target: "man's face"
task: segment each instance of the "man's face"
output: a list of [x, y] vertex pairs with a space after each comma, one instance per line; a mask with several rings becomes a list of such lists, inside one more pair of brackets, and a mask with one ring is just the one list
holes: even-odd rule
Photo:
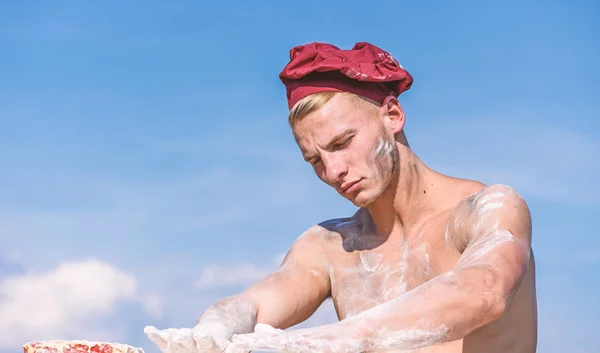
[[319, 178], [332, 187], [341, 195], [359, 207], [365, 207], [377, 199], [388, 187], [397, 169], [399, 155], [393, 132], [386, 121], [386, 110], [365, 102], [357, 102], [356, 98], [345, 94], [337, 94], [321, 108], [298, 121], [294, 127], [294, 134], [305, 160], [311, 164]]

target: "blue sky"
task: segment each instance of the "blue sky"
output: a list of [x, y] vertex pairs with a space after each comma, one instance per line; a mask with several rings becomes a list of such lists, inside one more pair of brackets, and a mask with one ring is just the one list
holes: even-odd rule
[[[549, 1], [543, 6], [528, 2], [431, 1], [427, 3], [380, 1], [370, 7], [363, 2], [341, 1], [268, 4], [146, 1], [142, 3], [65, 1], [37, 3], [14, 2], [0, 4], [0, 186], [0, 337], [0, 352], [15, 351], [24, 341], [56, 337], [113, 340], [144, 347], [149, 353], [157, 350], [142, 334], [143, 325], [189, 327], [204, 308], [221, 296], [233, 294], [272, 270], [296, 237], [313, 223], [351, 213], [355, 209], [320, 182], [302, 159], [287, 125], [285, 94], [278, 77], [294, 45], [323, 40], [348, 49], [357, 41], [369, 41], [392, 53], [412, 74], [416, 83], [401, 99], [407, 114], [407, 135], [413, 149], [428, 165], [444, 173], [514, 186], [529, 201], [534, 220], [534, 249], [538, 263], [539, 352], [591, 352], [600, 345], [599, 302], [600, 241], [596, 227], [600, 206], [600, 151], [599, 92], [600, 5], [592, 1]], [[332, 308], [325, 304], [306, 326], [333, 321]]]

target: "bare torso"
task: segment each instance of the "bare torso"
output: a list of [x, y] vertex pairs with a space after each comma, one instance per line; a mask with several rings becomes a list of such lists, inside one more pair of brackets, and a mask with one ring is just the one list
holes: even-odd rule
[[[393, 234], [383, 240], [369, 232], [368, 215], [366, 211], [361, 210], [351, 218], [333, 220], [320, 224], [325, 229], [324, 242], [329, 261], [329, 275], [331, 283], [331, 294], [339, 320], [348, 318], [389, 300], [396, 298], [435, 277], [451, 270], [455, 266], [461, 255], [460, 251], [452, 240], [454, 234], [446, 234], [446, 226], [451, 216], [452, 207], [429, 217], [425, 222], [411, 229], [405, 229], [402, 235]], [[490, 353], [502, 352], [521, 353], [535, 353], [537, 331], [537, 318], [535, 288], [535, 263], [532, 255], [528, 272], [514, 296], [506, 313], [499, 319], [474, 331], [464, 339], [418, 350], [412, 352], [477, 353], [483, 352]], [[459, 192], [456, 202], [482, 188], [481, 184], [473, 184], [465, 183], [464, 192]]]
[[[146, 333], [161, 347], [176, 347], [171, 351], [184, 351], [190, 347], [208, 347], [203, 351], [224, 352], [230, 339], [234, 348], [242, 351], [363, 352], [368, 353], [390, 349], [424, 347], [410, 351], [421, 353], [535, 353], [537, 343], [537, 310], [535, 286], [535, 261], [529, 249], [531, 230], [529, 216], [519, 198], [506, 186], [487, 187], [479, 183], [448, 178], [436, 185], [436, 196], [414, 206], [419, 220], [392, 227], [386, 236], [376, 233], [375, 222], [367, 209], [361, 209], [352, 217], [327, 221], [306, 231], [291, 248], [279, 269], [244, 292], [224, 299], [207, 309], [193, 330], [165, 330], [161, 332], [151, 327]], [[340, 323], [300, 330], [283, 331], [307, 319], [329, 295], [333, 300]], [[497, 230], [498, 222], [505, 222], [514, 233]], [[489, 214], [498, 208], [503, 212]], [[492, 221], [496, 226], [486, 227]]]

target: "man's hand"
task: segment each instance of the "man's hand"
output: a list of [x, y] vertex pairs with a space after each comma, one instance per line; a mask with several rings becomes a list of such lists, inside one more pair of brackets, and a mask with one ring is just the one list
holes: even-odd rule
[[254, 350], [293, 353], [360, 353], [366, 350], [364, 338], [348, 326], [343, 323], [336, 323], [328, 325], [315, 328], [285, 331], [277, 329], [265, 324], [257, 324], [254, 333], [234, 335], [232, 339], [232, 344], [238, 349], [249, 351]]
[[186, 328], [176, 329], [172, 328], [163, 330], [159, 330], [151, 326], [144, 327], [144, 332], [149, 339], [156, 344], [163, 353], [248, 353], [250, 350], [239, 349], [232, 345], [229, 337], [212, 328], [199, 325], [192, 329]]

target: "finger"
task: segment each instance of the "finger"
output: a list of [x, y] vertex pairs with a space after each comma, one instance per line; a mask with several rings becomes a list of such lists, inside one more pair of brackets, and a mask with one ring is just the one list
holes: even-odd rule
[[281, 338], [271, 337], [264, 337], [266, 338], [261, 338], [252, 343], [250, 347], [251, 349], [256, 350], [272, 352], [281, 352], [285, 347], [285, 342]]
[[183, 328], [173, 332], [170, 341], [171, 346], [178, 352], [181, 351], [194, 351], [196, 348], [196, 343], [194, 339], [192, 330], [188, 328]]
[[260, 334], [252, 333], [245, 333], [247, 334], [234, 335], [231, 338], [231, 344], [240, 349], [252, 350], [256, 350], [260, 349], [257, 343], [261, 336]]
[[160, 331], [156, 328], [152, 326], [145, 326], [144, 331], [145, 335], [154, 343], [158, 346], [161, 351], [164, 351], [167, 347], [168, 344], [166, 340], [160, 335]]
[[276, 333], [283, 332], [283, 330], [277, 329], [267, 324], [261, 323], [259, 323], [255, 325], [255, 327], [254, 331], [257, 333]]
[[289, 353], [324, 353], [324, 349], [317, 341], [305, 338], [306, 337], [292, 336], [285, 342], [285, 346], [282, 350], [282, 352]]
[[215, 350], [217, 346], [211, 336], [205, 332], [197, 331], [193, 329], [183, 329], [179, 336], [178, 334], [178, 339], [180, 343], [180, 347], [191, 351], [210, 352]]
[[166, 350], [169, 351], [173, 345], [173, 336], [178, 330], [174, 328], [168, 328], [170, 329], [158, 330], [157, 332], [158, 338], [162, 341], [166, 342]]
[[217, 345], [213, 338], [209, 336], [199, 336], [194, 338], [194, 342], [195, 348], [198, 351], [203, 353], [206, 352], [206, 353], [215, 351], [219, 350]]
[[232, 344], [239, 346], [247, 346], [250, 344], [255, 341], [255, 337], [257, 337], [253, 334], [234, 334], [231, 339]]
[[250, 353], [252, 350], [250, 348], [230, 343], [227, 347], [223, 353]]

